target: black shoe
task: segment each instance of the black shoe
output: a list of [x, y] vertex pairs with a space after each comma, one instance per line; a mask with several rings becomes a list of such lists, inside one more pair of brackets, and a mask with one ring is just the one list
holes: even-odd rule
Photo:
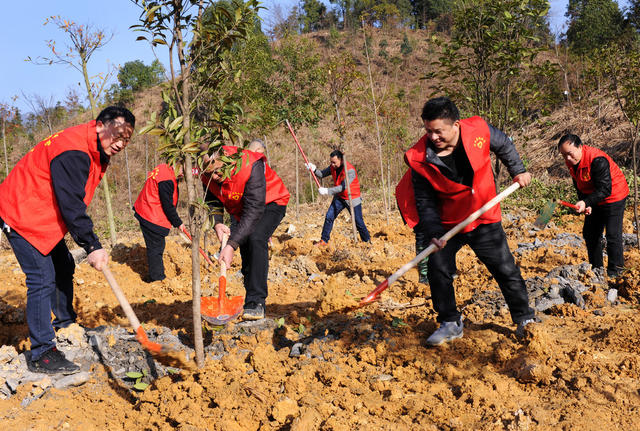
[[36, 373], [55, 374], [72, 374], [80, 370], [79, 366], [67, 360], [64, 354], [55, 347], [54, 347], [47, 351], [37, 360], [33, 361], [29, 359], [27, 361], [27, 365], [29, 370]]
[[265, 314], [264, 305], [255, 303], [248, 303], [244, 305], [244, 310], [242, 316], [242, 320], [259, 320], [264, 318]]

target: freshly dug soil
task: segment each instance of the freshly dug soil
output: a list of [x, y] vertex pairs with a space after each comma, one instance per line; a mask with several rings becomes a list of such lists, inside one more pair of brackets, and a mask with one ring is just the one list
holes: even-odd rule
[[[372, 244], [353, 243], [349, 238], [351, 226], [343, 217], [337, 220], [329, 247], [315, 247], [323, 219], [317, 208], [302, 210], [298, 221], [292, 209], [272, 239], [267, 319], [252, 326], [235, 321], [224, 328], [205, 327], [206, 365], [200, 370], [193, 365], [191, 302], [191, 267], [189, 247], [177, 235], [169, 237], [165, 253], [166, 281], [143, 283], [147, 265], [141, 233], [120, 234], [122, 243], [113, 249], [111, 269], [150, 337], [172, 336], [184, 342], [168, 358], [171, 364], [156, 364], [181, 368], [180, 372], [158, 372], [155, 377], [145, 376], [151, 386], [138, 392], [114, 370], [113, 361], [120, 360], [127, 371], [156, 369], [134, 342], [106, 334], [114, 327], [129, 325], [103, 276], [84, 263], [77, 265], [75, 303], [81, 325], [90, 329], [105, 325], [103, 349], [111, 349], [112, 362], [96, 360], [84, 385], [56, 389], [40, 381], [19, 385], [12, 395], [0, 401], [1, 428], [9, 430], [350, 430], [571, 430], [640, 429], [640, 317], [639, 312], [640, 256], [635, 248], [624, 253], [630, 270], [617, 280], [603, 280], [585, 272], [580, 278], [584, 308], [565, 301], [538, 313], [542, 321], [527, 327], [524, 339], [518, 339], [495, 281], [467, 246], [458, 253], [457, 299], [465, 318], [464, 338], [436, 348], [427, 348], [423, 342], [437, 326], [428, 287], [418, 283], [418, 273], [413, 269], [383, 293], [379, 302], [360, 309], [355, 307], [360, 299], [415, 255], [413, 233], [394, 215], [389, 223], [365, 205], [365, 220], [372, 234]], [[531, 228], [536, 214], [507, 213], [503, 222], [524, 279], [538, 278], [541, 291], [563, 282], [548, 272], [566, 265], [580, 265], [586, 261], [586, 248], [576, 241], [554, 242], [563, 233], [581, 234], [581, 217], [564, 215], [539, 232]], [[0, 254], [0, 343], [22, 352], [30, 347], [24, 317], [25, 293], [24, 276], [10, 250]], [[237, 256], [228, 274], [228, 295], [244, 295]], [[202, 265], [203, 295], [217, 295], [217, 272]], [[613, 303], [606, 297], [614, 287], [619, 294]]]

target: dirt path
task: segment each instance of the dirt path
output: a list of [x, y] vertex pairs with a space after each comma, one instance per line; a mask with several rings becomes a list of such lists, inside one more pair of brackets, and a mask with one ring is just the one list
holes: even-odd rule
[[[465, 314], [465, 337], [438, 348], [425, 348], [424, 340], [436, 326], [427, 286], [418, 284], [414, 269], [384, 293], [380, 302], [358, 311], [345, 311], [414, 255], [414, 235], [396, 218], [389, 224], [364, 211], [373, 239], [372, 245], [353, 245], [346, 239], [351, 225], [341, 218], [336, 223], [330, 247], [322, 250], [311, 246], [321, 229], [322, 215], [303, 212], [298, 222], [289, 214], [273, 238], [267, 316], [277, 322], [256, 331], [239, 331], [236, 323], [221, 331], [207, 328], [210, 344], [220, 343], [225, 354], [208, 360], [204, 369], [159, 377], [143, 392], [134, 391], [101, 363], [94, 364], [86, 384], [61, 390], [48, 388], [45, 380], [19, 386], [13, 396], [0, 401], [2, 429], [19, 430], [165, 429], [194, 430], [478, 430], [640, 429], [640, 317], [638, 313], [640, 256], [636, 250], [625, 253], [630, 271], [613, 286], [594, 283], [585, 274], [584, 309], [571, 304], [556, 305], [539, 314], [543, 321], [531, 327], [524, 340], [518, 340], [494, 281], [466, 247], [458, 257], [457, 299]], [[191, 326], [190, 252], [177, 236], [168, 241], [165, 259], [168, 280], [147, 284], [140, 279], [145, 273], [145, 254], [141, 234], [133, 232], [112, 253], [112, 270], [145, 328], [167, 327], [176, 335], [190, 337]], [[19, 352], [28, 348], [27, 330], [21, 315], [25, 299], [24, 277], [10, 251], [0, 254], [0, 345], [14, 346]], [[88, 327], [128, 325], [103, 277], [83, 262], [76, 269], [76, 306], [81, 324]], [[586, 260], [585, 246], [562, 245], [533, 248], [515, 254], [525, 278], [543, 277], [560, 265], [578, 265]], [[530, 229], [535, 216], [508, 216], [504, 222], [513, 251], [521, 244], [555, 240], [564, 231], [580, 235], [580, 218], [564, 216], [561, 230], [553, 226], [537, 233]], [[229, 295], [243, 294], [237, 257], [229, 274]], [[217, 275], [203, 267], [204, 296], [216, 293], [210, 286]], [[620, 295], [613, 305], [606, 298], [609, 287], [617, 287]], [[47, 392], [24, 407], [20, 403], [45, 387]], [[285, 233], [291, 223], [296, 232]]]

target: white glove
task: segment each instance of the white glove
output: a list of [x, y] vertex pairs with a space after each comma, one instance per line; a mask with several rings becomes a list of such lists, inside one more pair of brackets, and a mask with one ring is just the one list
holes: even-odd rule
[[312, 172], [315, 172], [316, 168], [316, 167], [317, 166], [312, 163], [305, 163], [305, 167]]
[[328, 188], [322, 187], [321, 186], [318, 190], [319, 194], [322, 195], [328, 195]]

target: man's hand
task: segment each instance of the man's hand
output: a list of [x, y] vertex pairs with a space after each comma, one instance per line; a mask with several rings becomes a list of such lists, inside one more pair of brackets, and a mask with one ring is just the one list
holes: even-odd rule
[[591, 215], [592, 211], [592, 207], [586, 207], [585, 210], [585, 214], [587, 215]]
[[305, 163], [305, 167], [310, 171], [315, 173], [316, 167], [317, 166], [312, 163]]
[[[586, 203], [582, 200], [577, 202], [576, 201], [575, 207], [576, 205], [576, 209], [575, 209], [577, 213], [586, 213], [586, 208], [587, 210]], [[589, 215], [590, 213], [592, 211], [589, 211]]]
[[526, 187], [530, 184], [532, 177], [530, 173], [529, 172], [525, 172], [515, 176], [512, 181], [515, 182], [519, 183], [522, 188]]
[[322, 187], [321, 186], [318, 190], [319, 194], [322, 195], [328, 195], [328, 188]]
[[219, 223], [214, 226], [214, 231], [215, 231], [219, 241], [222, 242], [224, 235], [230, 235], [230, 228], [222, 223]]
[[229, 245], [227, 245], [221, 250], [220, 255], [218, 261], [220, 262], [224, 262], [225, 266], [228, 268], [230, 268], [233, 257], [234, 251], [233, 247]]
[[183, 222], [178, 228], [179, 231], [182, 232], [186, 230], [186, 228]]
[[108, 263], [109, 257], [105, 249], [101, 248], [96, 250], [95, 250], [88, 255], [87, 258], [88, 263], [94, 268], [99, 271], [107, 267]]
[[447, 242], [433, 237], [430, 243], [436, 246], [436, 247], [438, 251], [443, 249], [446, 246]]

